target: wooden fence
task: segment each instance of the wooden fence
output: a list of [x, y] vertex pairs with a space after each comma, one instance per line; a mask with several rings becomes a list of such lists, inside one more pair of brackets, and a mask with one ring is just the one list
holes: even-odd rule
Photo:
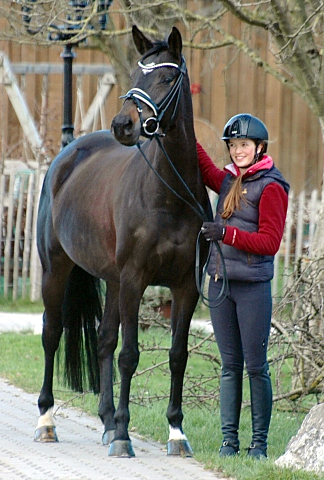
[[[1, 251], [0, 274], [0, 294], [15, 299], [28, 297], [33, 301], [39, 300], [41, 292], [41, 270], [36, 245], [36, 224], [38, 203], [41, 187], [45, 173], [45, 168], [36, 168], [36, 162], [29, 162], [29, 166], [21, 161], [10, 160], [5, 162], [4, 169], [0, 177], [0, 239]], [[30, 168], [30, 164], [34, 164], [34, 168]]]
[[320, 208], [320, 198], [317, 190], [313, 190], [307, 197], [304, 190], [296, 197], [294, 191], [290, 191], [287, 215], [284, 234], [280, 249], [275, 258], [275, 268], [272, 291], [274, 297], [281, 296], [284, 289], [288, 282], [292, 272], [297, 268], [298, 260], [302, 257], [311, 257], [312, 253], [314, 235], [316, 227], [317, 218]]
[[[0, 271], [1, 285], [0, 294], [15, 299], [29, 297], [33, 302], [41, 298], [41, 270], [36, 247], [36, 221], [39, 196], [41, 187], [45, 173], [46, 167], [37, 167], [37, 162], [29, 162], [28, 166], [24, 162], [11, 160], [6, 162], [4, 170], [0, 177], [0, 234], [1, 254]], [[281, 247], [275, 259], [275, 274], [273, 282], [273, 296], [279, 295], [287, 283], [289, 276], [296, 266], [299, 258], [303, 255], [311, 255], [313, 239], [320, 202], [318, 193], [315, 189], [307, 198], [304, 191], [297, 196], [291, 191], [289, 198], [289, 204], [285, 232]]]

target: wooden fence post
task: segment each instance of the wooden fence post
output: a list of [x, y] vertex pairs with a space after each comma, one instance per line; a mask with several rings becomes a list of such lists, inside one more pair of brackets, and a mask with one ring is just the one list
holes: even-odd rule
[[3, 273], [2, 268], [2, 259], [4, 251], [4, 247], [5, 241], [3, 237], [4, 214], [4, 200], [5, 180], [4, 176], [1, 171], [0, 174], [0, 294], [1, 292], [1, 278]]
[[289, 275], [289, 270], [291, 263], [290, 259], [291, 251], [292, 230], [293, 224], [294, 199], [294, 193], [292, 189], [289, 194], [288, 203], [288, 208], [285, 229], [285, 242], [284, 265], [284, 269], [283, 286], [284, 289], [288, 283]]
[[27, 297], [27, 282], [29, 279], [29, 266], [31, 249], [32, 231], [33, 205], [35, 180], [35, 172], [29, 175], [28, 182], [28, 186], [26, 204], [26, 215], [24, 233], [24, 249], [23, 253], [22, 276], [22, 297], [25, 298]]
[[311, 258], [315, 231], [318, 212], [318, 192], [315, 188], [311, 194], [310, 204], [309, 209], [309, 231], [308, 250], [308, 254]]
[[12, 239], [13, 216], [14, 204], [14, 182], [15, 180], [14, 175], [11, 175], [9, 181], [9, 190], [8, 199], [9, 201], [7, 213], [7, 224], [5, 244], [4, 251], [4, 296], [8, 298], [9, 291], [11, 272], [11, 261]]
[[298, 197], [298, 207], [297, 220], [296, 235], [295, 258], [295, 264], [298, 264], [297, 263], [302, 256], [303, 252], [303, 248], [304, 226], [304, 219], [305, 197], [305, 191], [301, 191]]
[[15, 178], [19, 180], [19, 185], [18, 202], [16, 218], [14, 234], [14, 239], [13, 262], [13, 274], [12, 278], [13, 284], [13, 291], [12, 289], [13, 300], [17, 300], [18, 296], [19, 284], [19, 270], [20, 252], [21, 230], [24, 199], [25, 177], [21, 175]]
[[39, 300], [41, 296], [41, 267], [40, 260], [38, 254], [36, 241], [37, 219], [37, 214], [40, 196], [41, 191], [43, 182], [45, 176], [45, 172], [39, 167], [36, 172], [35, 179], [35, 191], [33, 209], [32, 241], [31, 246], [30, 274], [30, 300], [33, 302]]

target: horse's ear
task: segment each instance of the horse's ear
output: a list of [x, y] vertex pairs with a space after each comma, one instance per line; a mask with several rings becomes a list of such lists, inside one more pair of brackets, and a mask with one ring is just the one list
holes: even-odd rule
[[153, 43], [148, 39], [147, 39], [141, 31], [134, 25], [133, 24], [132, 31], [133, 39], [136, 47], [139, 53], [142, 55], [144, 54], [153, 47]]
[[175, 55], [178, 60], [180, 60], [181, 56], [182, 48], [182, 39], [181, 35], [179, 31], [176, 27], [173, 27], [171, 34], [169, 35], [168, 42], [169, 48], [171, 52]]

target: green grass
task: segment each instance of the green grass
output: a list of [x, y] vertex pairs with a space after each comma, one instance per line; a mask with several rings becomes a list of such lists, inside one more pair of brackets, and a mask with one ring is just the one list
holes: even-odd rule
[[[235, 459], [221, 459], [218, 455], [218, 449], [221, 443], [220, 421], [217, 398], [207, 403], [195, 402], [190, 395], [190, 380], [187, 376], [183, 408], [185, 416], [183, 426], [194, 451], [196, 459], [204, 464], [208, 469], [221, 470], [226, 474], [241, 480], [315, 480], [323, 477], [301, 471], [293, 471], [276, 467], [274, 460], [284, 453], [288, 441], [298, 431], [305, 414], [282, 412], [274, 408], [269, 437], [269, 460], [265, 462], [257, 462], [246, 457], [244, 449], [249, 445], [251, 428], [250, 413], [248, 409], [243, 409], [240, 429], [241, 455]], [[153, 363], [167, 361], [168, 355], [169, 335], [160, 329], [153, 328], [148, 332], [140, 332], [140, 343], [147, 351], [142, 352], [138, 369], [132, 381], [130, 411], [131, 415], [130, 432], [132, 432], [165, 444], [168, 437], [168, 426], [165, 414], [167, 409], [170, 378], [167, 363], [150, 374], [139, 374], [144, 370], [151, 367]], [[43, 353], [40, 335], [4, 333], [0, 335], [0, 376], [6, 378], [13, 384], [29, 392], [38, 394], [43, 380]], [[97, 415], [98, 397], [90, 394], [75, 397], [73, 393], [69, 391], [55, 378], [54, 385], [54, 394], [56, 398], [66, 401], [74, 397], [70, 404], [81, 408], [93, 415]], [[198, 354], [189, 358], [187, 370], [190, 377], [196, 378], [211, 367]], [[157, 355], [152, 347], [160, 344], [162, 348]], [[209, 372], [215, 376], [215, 388], [217, 384], [217, 366], [214, 372]], [[216, 348], [212, 341], [205, 349], [209, 350]], [[247, 386], [245, 386], [245, 395], [247, 395]], [[161, 397], [158, 401], [157, 396]]]
[[10, 299], [12, 298], [5, 298], [2, 296], [0, 296], [0, 311], [7, 312], [31, 313], [42, 313], [44, 308], [42, 301], [32, 302], [28, 299], [22, 299], [22, 298], [15, 300]]

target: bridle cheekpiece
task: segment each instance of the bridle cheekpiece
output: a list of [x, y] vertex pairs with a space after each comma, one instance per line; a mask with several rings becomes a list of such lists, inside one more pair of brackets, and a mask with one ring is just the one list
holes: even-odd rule
[[[157, 63], [152, 62], [147, 64], [142, 63], [145, 58], [138, 62], [143, 74], [146, 75], [159, 68], [169, 67], [170, 68], [175, 68], [179, 71], [179, 75], [175, 83], [170, 91], [164, 99], [157, 105], [146, 92], [139, 88], [134, 87], [124, 95], [120, 97], [126, 99], [124, 100], [131, 99], [135, 103], [139, 114], [141, 125], [141, 134], [147, 138], [151, 138], [154, 136], [164, 136], [168, 126], [163, 133], [157, 133], [160, 128], [160, 123], [169, 107], [177, 95], [176, 101], [169, 125], [172, 123], [176, 112], [180, 96], [180, 91], [184, 75], [186, 72], [186, 65], [184, 57], [182, 55], [180, 65], [170, 62]], [[142, 115], [143, 110], [140, 102], [144, 103], [152, 109], [153, 115], [144, 121]]]

